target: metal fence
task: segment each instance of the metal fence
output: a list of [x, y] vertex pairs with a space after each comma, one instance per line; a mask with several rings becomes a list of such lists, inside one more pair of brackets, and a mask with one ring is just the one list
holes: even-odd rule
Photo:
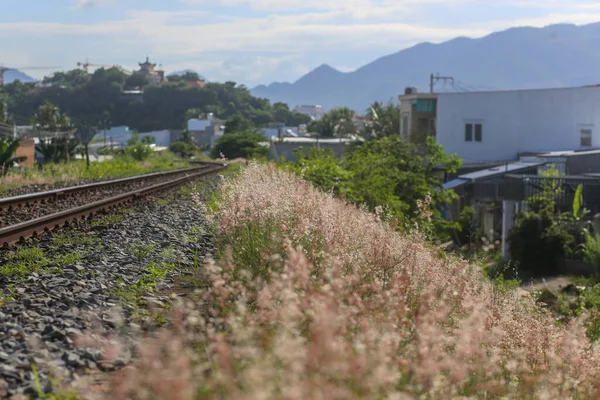
[[537, 175], [505, 175], [504, 177], [487, 180], [474, 183], [470, 191], [474, 198], [481, 201], [500, 201], [504, 200], [523, 201], [539, 196], [547, 190], [552, 190], [555, 194], [555, 200], [557, 205], [567, 207], [572, 205], [577, 188], [580, 184], [583, 185], [583, 198], [584, 206], [593, 212], [600, 212], [600, 178], [575, 176], [551, 177], [544, 177]]

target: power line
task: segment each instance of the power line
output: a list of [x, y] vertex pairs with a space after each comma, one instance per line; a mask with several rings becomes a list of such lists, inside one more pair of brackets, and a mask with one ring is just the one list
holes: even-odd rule
[[434, 88], [436, 83], [440, 81], [440, 80], [444, 82], [444, 84], [448, 81], [454, 81], [454, 77], [448, 77], [440, 76], [439, 73], [436, 75], [434, 75], [433, 72], [430, 76], [430, 93], [434, 93]]

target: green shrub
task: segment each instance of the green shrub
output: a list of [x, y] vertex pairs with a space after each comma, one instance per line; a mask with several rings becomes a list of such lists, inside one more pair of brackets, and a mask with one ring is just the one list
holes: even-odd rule
[[600, 235], [596, 234], [593, 235], [588, 232], [585, 237], [585, 241], [582, 246], [583, 260], [588, 263], [592, 265], [596, 268], [596, 272], [600, 272]]
[[532, 212], [526, 212], [519, 215], [515, 225], [510, 233], [509, 238], [512, 260], [518, 263], [520, 269], [529, 270], [536, 276], [546, 276], [558, 273], [567, 256], [571, 254], [571, 247], [574, 241], [573, 237], [564, 226], [548, 216]]
[[331, 151], [315, 149], [299, 149], [297, 161], [284, 166], [312, 183], [319, 188], [342, 196], [352, 203], [365, 206], [372, 211], [386, 209], [388, 214], [397, 219], [399, 228], [409, 231], [416, 227], [430, 239], [449, 240], [448, 232], [459, 227], [457, 223], [447, 221], [442, 217], [441, 208], [457, 197], [453, 191], [443, 190], [438, 172], [441, 165], [449, 173], [455, 172], [462, 162], [455, 156], [447, 156], [441, 145], [430, 139], [424, 148], [418, 148], [394, 135], [355, 145], [345, 150], [342, 158], [338, 160]]
[[218, 158], [222, 155], [229, 159], [242, 158], [249, 158], [262, 157], [267, 155], [269, 150], [263, 143], [268, 142], [268, 140], [261, 134], [253, 132], [242, 132], [240, 133], [227, 133], [218, 139], [212, 151], [212, 155], [214, 158]]
[[169, 147], [169, 150], [174, 153], [177, 154], [181, 155], [183, 157], [189, 157], [193, 156], [195, 151], [196, 151], [196, 146], [193, 145], [182, 141], [175, 141], [177, 142], [173, 142]]
[[148, 145], [141, 142], [137, 142], [131, 145], [130, 145], [124, 149], [124, 155], [128, 156], [137, 161], [144, 161], [148, 159], [153, 152], [153, 149]]
[[467, 206], [461, 212], [458, 221], [460, 227], [458, 231], [458, 240], [461, 245], [472, 243], [475, 241], [477, 234], [477, 228], [474, 224], [475, 211], [473, 207]]

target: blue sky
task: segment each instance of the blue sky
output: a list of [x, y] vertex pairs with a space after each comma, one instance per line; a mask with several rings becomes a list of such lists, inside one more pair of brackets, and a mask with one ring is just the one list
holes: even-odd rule
[[[515, 26], [541, 26], [562, 22], [582, 24], [600, 21], [600, 5], [597, 0], [294, 0], [0, 0], [0, 63], [6, 66], [54, 66], [69, 70], [87, 57], [91, 63], [116, 64], [132, 69], [148, 55], [168, 72], [189, 68], [196, 70], [211, 80], [231, 80], [251, 86], [276, 81], [293, 81], [324, 62], [343, 71], [353, 70], [377, 58], [424, 41], [441, 42], [459, 36], [480, 37], [492, 32]], [[48, 70], [26, 71], [34, 77], [43, 76]]]

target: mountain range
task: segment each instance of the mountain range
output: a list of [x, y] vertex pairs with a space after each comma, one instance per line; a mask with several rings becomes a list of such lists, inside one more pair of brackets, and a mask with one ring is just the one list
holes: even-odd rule
[[6, 84], [11, 83], [17, 80], [19, 80], [24, 83], [33, 82], [37, 80], [20, 71], [16, 70], [8, 70], [4, 72], [4, 81]]
[[558, 24], [540, 28], [525, 27], [513, 28], [476, 39], [461, 37], [439, 44], [423, 43], [377, 59], [351, 72], [341, 72], [328, 65], [322, 65], [292, 83], [275, 83], [257, 86], [251, 90], [253, 95], [287, 103], [292, 107], [301, 104], [321, 104], [325, 109], [337, 106], [347, 106], [361, 113], [375, 100], [384, 101], [397, 98], [408, 87], [416, 87], [421, 91], [429, 91], [429, 74], [434, 73], [455, 78], [454, 84], [439, 82], [435, 91], [457, 91], [523, 89], [587, 85], [600, 83], [600, 23], [586, 25]]

